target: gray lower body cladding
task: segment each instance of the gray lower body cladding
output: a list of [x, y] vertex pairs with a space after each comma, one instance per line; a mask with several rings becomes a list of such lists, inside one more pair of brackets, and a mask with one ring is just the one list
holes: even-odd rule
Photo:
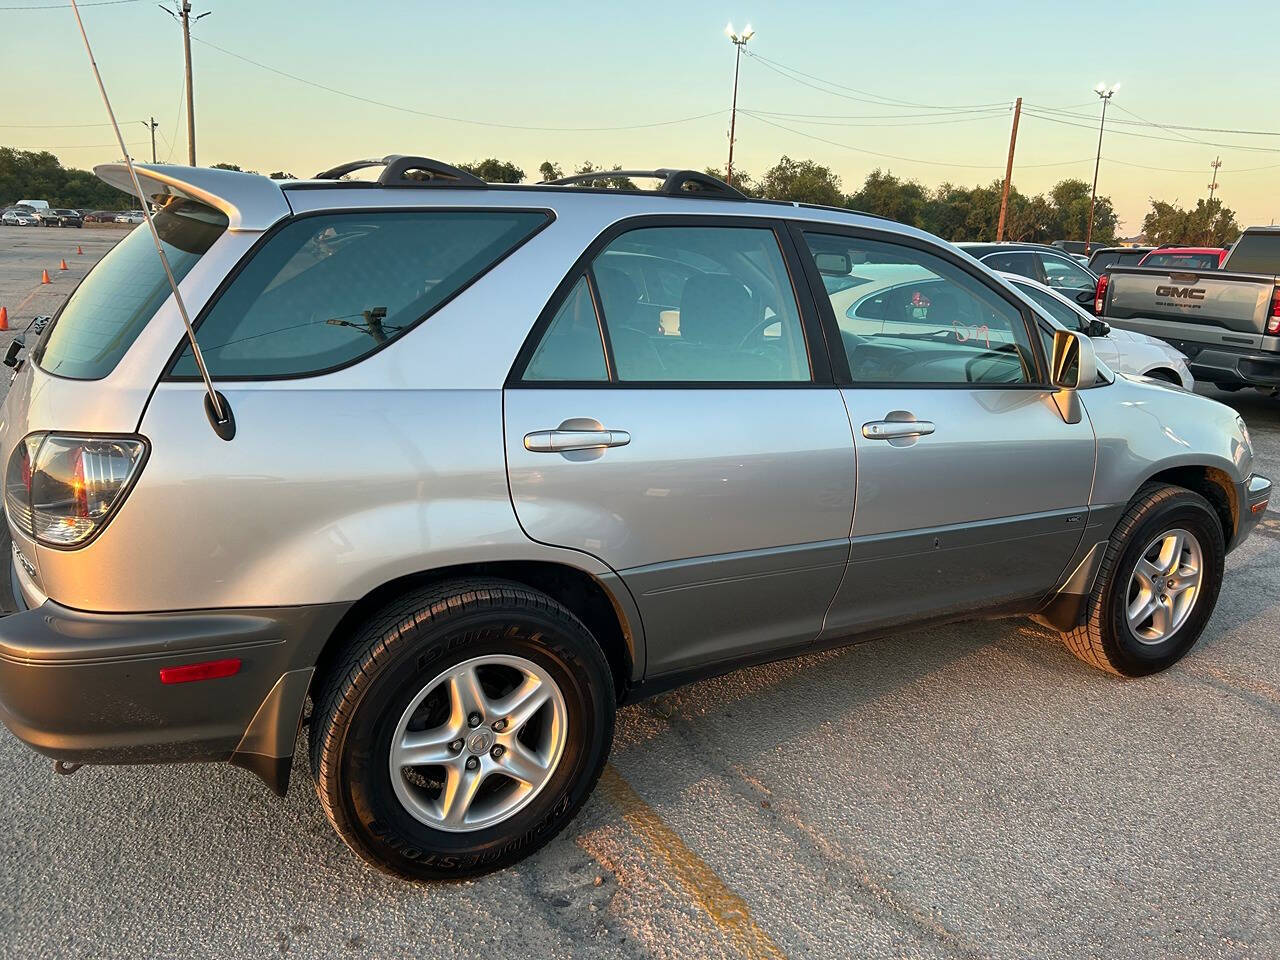
[[[281, 765], [286, 773], [310, 676], [320, 651], [349, 605], [344, 603], [298, 607], [130, 614], [83, 613], [49, 601], [39, 607], [0, 619], [0, 718], [18, 738], [47, 756], [73, 763], [140, 763], [186, 761], [231, 761], [256, 772], [278, 790], [283, 790]], [[162, 684], [160, 669], [229, 658], [242, 661], [235, 675], [192, 682]]]

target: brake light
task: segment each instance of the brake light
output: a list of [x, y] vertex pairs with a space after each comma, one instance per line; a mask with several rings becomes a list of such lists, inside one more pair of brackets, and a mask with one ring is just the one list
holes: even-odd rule
[[1098, 279], [1096, 287], [1094, 303], [1094, 311], [1095, 315], [1101, 315], [1109, 282], [1109, 275], [1104, 273]]
[[13, 524], [43, 544], [60, 547], [75, 547], [87, 541], [103, 527], [137, 475], [147, 448], [141, 439], [32, 434], [22, 440], [11, 456], [6, 477], [6, 507]]
[[1266, 332], [1269, 335], [1280, 335], [1280, 286], [1277, 286], [1274, 291], [1271, 306], [1271, 315], [1267, 323]]

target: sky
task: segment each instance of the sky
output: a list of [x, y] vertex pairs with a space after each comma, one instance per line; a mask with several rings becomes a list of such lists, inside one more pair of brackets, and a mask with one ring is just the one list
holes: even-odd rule
[[[727, 21], [756, 29], [741, 63], [735, 166], [757, 176], [784, 154], [829, 165], [851, 193], [876, 166], [927, 185], [986, 183], [1003, 176], [1014, 98], [1024, 97], [1013, 179], [1018, 190], [1035, 195], [1067, 176], [1091, 180], [1097, 146], [1098, 81], [1121, 84], [1109, 108], [1097, 189], [1116, 203], [1122, 235], [1137, 233], [1152, 197], [1191, 205], [1206, 194], [1219, 155], [1218, 195], [1245, 226], [1280, 220], [1280, 87], [1273, 50], [1280, 28], [1280, 3], [1270, 0], [1039, 3], [937, 2], [683, 2], [677, 9], [596, 2], [484, 3], [193, 0], [195, 12], [213, 11], [193, 27], [198, 161], [306, 176], [345, 160], [407, 152], [459, 163], [491, 156], [513, 161], [531, 175], [548, 158], [568, 170], [583, 161], [636, 168], [722, 165], [726, 159], [735, 49], [723, 32]], [[0, 0], [0, 145], [53, 151], [66, 165], [84, 168], [119, 158], [71, 12], [64, 0]], [[135, 158], [151, 159], [146, 117], [158, 119], [158, 158], [186, 163], [181, 29], [150, 0], [85, 0], [82, 13], [109, 93]], [[1172, 129], [1176, 126], [1264, 132], [1270, 136]]]

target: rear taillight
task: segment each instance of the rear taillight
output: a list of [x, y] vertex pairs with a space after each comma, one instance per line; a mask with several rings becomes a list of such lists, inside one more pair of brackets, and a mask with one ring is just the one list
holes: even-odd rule
[[1098, 279], [1096, 287], [1094, 302], [1094, 314], [1100, 316], [1102, 313], [1109, 280], [1109, 274], [1102, 274]]
[[21, 441], [11, 456], [6, 477], [6, 509], [14, 525], [47, 546], [72, 547], [83, 544], [102, 528], [123, 498], [143, 462], [146, 446], [141, 439], [68, 436], [52, 434], [32, 434]]
[[1270, 314], [1266, 328], [1267, 335], [1280, 335], [1280, 285], [1274, 289], [1271, 305]]

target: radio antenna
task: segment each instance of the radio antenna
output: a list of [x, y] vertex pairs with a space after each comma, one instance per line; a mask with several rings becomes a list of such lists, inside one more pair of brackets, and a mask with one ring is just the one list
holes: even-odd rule
[[169, 262], [132, 160], [120, 130], [86, 32], [76, 0], [69, 0], [71, 5], [105, 106], [137, 196], [142, 204], [143, 213], [184, 325], [194, 359], [206, 388], [206, 413], [215, 432], [221, 439], [230, 440], [234, 435], [234, 422], [224, 397], [216, 391], [198, 344], [193, 326]]

